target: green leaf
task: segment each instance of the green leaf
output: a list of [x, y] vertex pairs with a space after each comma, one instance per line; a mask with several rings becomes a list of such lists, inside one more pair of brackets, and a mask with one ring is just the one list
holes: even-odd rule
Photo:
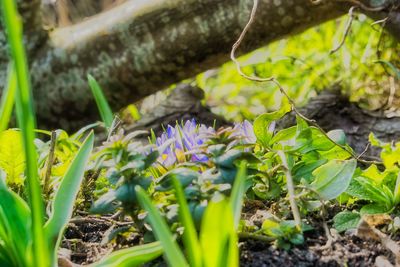
[[293, 178], [295, 181], [300, 182], [302, 178], [310, 184], [313, 178], [313, 171], [319, 167], [327, 162], [327, 160], [325, 159], [319, 159], [321, 160], [316, 160], [305, 162], [307, 161], [303, 161], [299, 162], [292, 168]]
[[235, 267], [239, 266], [239, 261], [237, 241], [237, 237], [233, 222], [234, 221], [231, 203], [225, 199], [219, 200], [215, 199], [211, 201], [206, 209], [202, 222], [200, 237], [200, 245], [201, 243], [204, 266], [211, 267]]
[[283, 101], [281, 108], [277, 111], [269, 113], [266, 113], [261, 115], [256, 118], [253, 125], [254, 133], [256, 137], [258, 142], [265, 147], [269, 147], [270, 145], [270, 140], [272, 139], [273, 133], [269, 128], [272, 122], [273, 122], [280, 119], [287, 113], [291, 111], [291, 106], [286, 100], [284, 103]]
[[361, 218], [360, 214], [356, 212], [344, 211], [342, 211], [334, 216], [333, 221], [334, 221], [333, 226], [338, 232], [343, 232], [349, 229], [356, 229]]
[[372, 203], [370, 204], [365, 205], [360, 209], [360, 213], [361, 215], [368, 214], [379, 214], [388, 213], [389, 211], [388, 207], [387, 207], [384, 205], [376, 203]]
[[115, 190], [110, 189], [109, 191], [104, 194], [98, 199], [95, 202], [91, 207], [90, 209], [90, 213], [97, 214], [103, 214], [112, 213], [118, 208], [119, 204], [118, 202], [117, 204], [116, 194]]
[[321, 197], [326, 200], [330, 200], [337, 197], [347, 189], [350, 183], [352, 177], [355, 171], [357, 163], [355, 159], [344, 161], [332, 160], [318, 168], [313, 172], [315, 179], [311, 185], [314, 190], [318, 192]]
[[246, 192], [246, 180], [247, 176], [246, 171], [246, 162], [242, 161], [240, 165], [238, 173], [237, 173], [230, 198], [230, 201], [233, 213], [234, 221], [234, 226], [236, 230], [237, 228], [240, 220], [242, 207], [243, 203], [243, 199]]
[[378, 185], [369, 179], [364, 177], [359, 176], [355, 177], [346, 191], [350, 195], [358, 198], [364, 200], [368, 200], [374, 202], [380, 203], [386, 205], [391, 205], [393, 197], [390, 191], [384, 189], [384, 187]]
[[138, 200], [140, 204], [148, 213], [148, 219], [152, 227], [154, 233], [157, 238], [161, 243], [164, 249], [164, 253], [166, 257], [166, 259], [170, 266], [183, 267], [189, 266], [184, 257], [172, 235], [165, 221], [161, 216], [158, 211], [152, 203], [148, 195], [140, 186], [136, 186], [135, 189], [137, 193]]
[[13, 108], [14, 104], [17, 87], [17, 81], [16, 74], [14, 66], [14, 64], [10, 63], [9, 65], [7, 79], [7, 84], [4, 90], [1, 98], [0, 107], [0, 132], [1, 132], [7, 129], [12, 113]]
[[190, 264], [190, 266], [195, 267], [202, 267], [202, 260], [201, 249], [199, 241], [197, 237], [197, 232], [193, 220], [191, 216], [190, 210], [180, 183], [176, 176], [172, 177], [172, 182], [174, 186], [176, 195], [177, 201], [179, 205], [179, 215], [180, 221], [184, 228], [183, 237], [183, 241], [185, 245], [187, 252]]
[[15, 1], [11, 0], [0, 1], [3, 21], [9, 47], [11, 57], [14, 64], [17, 82], [16, 98], [15, 99], [17, 119], [18, 124], [22, 131], [22, 136], [26, 162], [26, 171], [28, 190], [29, 202], [32, 213], [32, 244], [34, 253], [32, 258], [35, 266], [46, 267], [50, 265], [50, 257], [48, 249], [46, 245], [46, 239], [43, 227], [44, 219], [44, 210], [40, 183], [38, 177], [37, 158], [34, 141], [35, 137], [34, 129], [36, 128], [35, 116], [29, 72], [28, 64], [23, 41], [23, 35], [22, 20], [18, 12]]
[[341, 129], [335, 129], [337, 130], [332, 130], [327, 133], [328, 136], [335, 142], [340, 145], [344, 145], [348, 142], [346, 140], [346, 136], [345, 132]]
[[7, 184], [22, 186], [24, 181], [25, 161], [25, 157], [23, 145], [21, 141], [22, 135], [20, 131], [16, 130], [7, 130], [0, 133], [0, 168], [4, 170], [6, 174], [6, 178]]
[[83, 143], [66, 172], [55, 195], [50, 216], [45, 226], [46, 233], [51, 251], [53, 253], [52, 257], [56, 257], [56, 249], [62, 237], [63, 231], [69, 220], [72, 214], [75, 200], [80, 189], [80, 187], [84, 174], [85, 168], [93, 147], [94, 139], [94, 135], [92, 131]]
[[263, 233], [269, 236], [277, 238], [278, 237], [283, 233], [280, 233], [280, 224], [274, 220], [272, 219], [265, 219], [263, 223], [261, 228], [263, 231]]
[[5, 181], [5, 173], [0, 171], [0, 249], [0, 255], [8, 261], [13, 263], [12, 266], [33, 266], [33, 263], [28, 260], [32, 258], [32, 250], [31, 243], [32, 239], [31, 230], [31, 213], [28, 206], [24, 200], [15, 193], [7, 188]]
[[89, 74], [88, 75], [88, 81], [94, 97], [101, 116], [102, 120], [107, 128], [110, 129], [112, 125], [114, 117], [113, 113], [106, 99], [100, 86], [94, 78], [94, 77]]
[[93, 264], [89, 265], [89, 267], [132, 267], [141, 266], [146, 263], [158, 257], [163, 254], [163, 249], [160, 242], [154, 242], [147, 244], [133, 247], [119, 250], [112, 253], [98, 262]]

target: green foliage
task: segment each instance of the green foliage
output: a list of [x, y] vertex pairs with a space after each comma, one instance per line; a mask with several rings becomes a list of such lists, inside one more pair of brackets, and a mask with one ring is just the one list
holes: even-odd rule
[[[197, 237], [195, 226], [189, 211], [189, 207], [177, 175], [172, 175], [171, 179], [174, 186], [178, 204], [179, 204], [179, 216], [184, 228], [183, 239], [189, 260], [190, 266], [197, 267], [239, 266], [237, 240], [238, 242], [236, 231], [240, 216], [245, 189], [246, 174], [245, 169], [245, 163], [242, 163], [240, 169], [236, 178], [230, 201], [224, 198], [220, 195], [215, 195], [207, 207], [202, 221], [202, 225], [199, 237]], [[189, 266], [173, 239], [173, 235], [169, 231], [165, 222], [161, 217], [148, 196], [141, 187], [136, 187], [139, 201], [144, 208], [148, 211], [149, 220], [157, 237], [161, 242], [164, 248], [167, 261], [170, 266]]]
[[300, 245], [304, 243], [304, 238], [302, 232], [299, 230], [294, 221], [284, 221], [278, 222], [272, 219], [268, 219], [263, 222], [262, 226], [262, 230], [264, 234], [273, 238], [276, 239], [276, 246], [288, 250], [293, 245]]
[[21, 132], [17, 130], [6, 130], [0, 133], [0, 168], [5, 171], [7, 181], [6, 181], [8, 185], [17, 190], [21, 188], [24, 184], [25, 158], [24, 150], [22, 142], [15, 140], [21, 140], [22, 136]]
[[148, 244], [137, 246], [131, 248], [123, 249], [117, 251], [104, 258], [100, 261], [96, 263], [89, 265], [91, 267], [132, 267], [141, 266], [146, 263], [162, 255], [163, 250], [161, 244], [158, 242], [154, 242]]
[[[32, 256], [32, 262], [24, 266], [50, 266], [50, 261], [49, 251], [46, 245], [46, 239], [43, 227], [44, 217], [44, 212], [40, 184], [38, 178], [37, 158], [34, 143], [35, 133], [34, 135], [35, 122], [31, 91], [30, 79], [25, 51], [23, 44], [22, 29], [22, 25], [15, 2], [12, 0], [1, 1], [1, 8], [11, 56], [14, 64], [17, 82], [17, 90], [15, 98], [18, 124], [22, 131], [22, 137], [26, 163], [26, 169], [29, 199], [30, 208], [32, 212], [31, 216], [32, 222], [31, 232], [33, 253]], [[25, 256], [25, 253], [20, 254]]]
[[315, 178], [311, 186], [318, 193], [321, 198], [325, 200], [329, 200], [333, 199], [337, 197], [347, 189], [349, 185], [355, 171], [356, 167], [356, 160], [352, 159], [353, 160], [343, 161], [333, 160], [319, 167], [312, 172]]
[[119, 134], [112, 136], [108, 142], [105, 142], [103, 147], [96, 155], [99, 168], [106, 170], [105, 175], [112, 187], [96, 201], [92, 207], [91, 212], [102, 214], [113, 212], [121, 206], [125, 212], [132, 215], [135, 219], [138, 205], [135, 188], [138, 185], [146, 189], [150, 186], [153, 177], [148, 170], [157, 159], [159, 154], [157, 150], [152, 146], [144, 146], [139, 142], [130, 142], [139, 132], [133, 133], [124, 137], [121, 131]]
[[17, 88], [17, 83], [15, 69], [13, 64], [9, 64], [8, 73], [7, 78], [8, 78], [6, 87], [5, 87], [3, 92], [2, 95], [0, 103], [0, 132], [6, 130], [11, 117], [14, 104], [15, 96]]
[[100, 86], [96, 80], [95, 81], [94, 77], [89, 74], [88, 75], [88, 81], [97, 105], [103, 122], [108, 129], [111, 129], [114, 117], [113, 113], [106, 99]]
[[[380, 31], [371, 26], [372, 21], [368, 20], [364, 15], [358, 15], [352, 24], [351, 31], [341, 49], [333, 54], [328, 53], [343, 37], [348, 18], [344, 17], [338, 20], [331, 21], [308, 30], [303, 33], [275, 42], [241, 57], [240, 60], [243, 71], [249, 75], [256, 75], [260, 77], [276, 77], [288, 93], [299, 106], [305, 105], [312, 96], [325, 89], [334, 88], [338, 85], [354, 101], [358, 101], [362, 106], [372, 109], [379, 107], [387, 100], [388, 87], [387, 82], [389, 76], [385, 71], [385, 64], [375, 64], [376, 60], [383, 60], [391, 63], [399, 68], [399, 55], [400, 47], [399, 43], [388, 36], [383, 37], [384, 42], [380, 42]], [[241, 121], [245, 119], [254, 120], [259, 114], [280, 108], [282, 97], [278, 88], [271, 83], [254, 83], [238, 75], [235, 64], [230, 61], [217, 70], [206, 72], [197, 77], [198, 84], [206, 91], [206, 102], [210, 104], [214, 112], [234, 121]]]
[[335, 229], [339, 232], [341, 232], [345, 231], [349, 229], [353, 229], [357, 228], [357, 226], [361, 218], [360, 214], [358, 212], [342, 211], [335, 215], [334, 219], [334, 223], [333, 225]]

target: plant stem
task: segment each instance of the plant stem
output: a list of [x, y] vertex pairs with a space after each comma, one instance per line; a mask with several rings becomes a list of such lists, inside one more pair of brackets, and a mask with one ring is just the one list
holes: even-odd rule
[[286, 178], [287, 190], [288, 190], [289, 200], [291, 208], [296, 225], [300, 230], [301, 228], [301, 218], [300, 214], [295, 198], [295, 193], [294, 184], [290, 170], [287, 161], [286, 156], [283, 151], [279, 150], [281, 151], [277, 151], [277, 153], [281, 159]]
[[49, 187], [51, 174], [52, 166], [54, 162], [54, 155], [56, 142], [57, 138], [56, 131], [52, 131], [51, 136], [49, 153], [47, 163], [45, 176], [44, 183], [44, 188], [43, 190], [46, 197], [50, 192], [49, 191]]

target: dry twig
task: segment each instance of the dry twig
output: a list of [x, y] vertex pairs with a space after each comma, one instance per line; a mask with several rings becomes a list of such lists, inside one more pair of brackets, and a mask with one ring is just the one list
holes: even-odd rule
[[341, 40], [337, 45], [337, 46], [333, 48], [330, 52], [330, 54], [332, 54], [338, 51], [344, 44], [347, 37], [350, 32], [351, 27], [354, 19], [354, 10], [356, 7], [354, 6], [350, 8], [348, 13], [349, 17], [348, 21], [347, 22], [344, 34]]

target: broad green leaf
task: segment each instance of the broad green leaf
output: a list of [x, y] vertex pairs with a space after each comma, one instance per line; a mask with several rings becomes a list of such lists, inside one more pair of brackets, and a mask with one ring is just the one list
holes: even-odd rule
[[334, 216], [333, 220], [334, 222], [333, 227], [339, 232], [343, 232], [349, 229], [353, 229], [357, 228], [357, 226], [361, 218], [360, 214], [355, 212], [346, 211], [342, 211]]
[[14, 66], [14, 64], [10, 63], [9, 65], [7, 79], [7, 83], [2, 95], [0, 103], [0, 132], [1, 132], [7, 129], [12, 113], [13, 108], [15, 100], [15, 96], [17, 88], [17, 81], [16, 74]]
[[[14, 266], [32, 266], [32, 263], [28, 261], [32, 255], [31, 244], [31, 213], [27, 204], [22, 198], [8, 188], [5, 183], [5, 174], [0, 171], [0, 246], [4, 247], [4, 250], [0, 250], [0, 255], [12, 262]], [[25, 255], [25, 257], [21, 257], [21, 255]]]
[[176, 195], [177, 201], [179, 205], [179, 218], [184, 228], [183, 237], [183, 241], [185, 245], [187, 252], [190, 264], [191, 267], [202, 267], [202, 260], [201, 249], [199, 241], [197, 236], [197, 232], [190, 212], [188, 204], [186, 200], [185, 195], [182, 189], [181, 184], [177, 177], [173, 176], [172, 178], [172, 182], [174, 186]]
[[159, 212], [152, 203], [151, 200], [147, 194], [140, 186], [136, 186], [135, 189], [137, 193], [137, 197], [140, 204], [148, 213], [148, 219], [152, 227], [154, 233], [156, 237], [161, 243], [163, 247], [166, 259], [170, 266], [183, 267], [189, 266], [174, 238], [164, 219], [161, 216]]
[[94, 77], [89, 74], [88, 77], [88, 81], [94, 97], [102, 119], [105, 125], [108, 129], [110, 129], [112, 125], [114, 117], [113, 113], [104, 95], [100, 86], [94, 78]]
[[92, 131], [82, 145], [69, 167], [65, 175], [62, 179], [61, 183], [55, 195], [50, 216], [45, 226], [46, 233], [50, 248], [53, 249], [52, 253], [54, 253], [53, 257], [55, 257], [56, 249], [61, 239], [63, 230], [67, 224], [72, 214], [75, 200], [80, 189], [80, 187], [84, 174], [85, 168], [93, 147], [94, 139], [94, 135]]
[[211, 267], [234, 267], [238, 266], [238, 256], [237, 237], [233, 222], [234, 218], [233, 219], [232, 206], [226, 199], [218, 200], [215, 199], [211, 201], [206, 209], [202, 222], [200, 237], [200, 245], [201, 243], [204, 266]]
[[119, 250], [112, 253], [104, 258], [100, 261], [96, 263], [89, 265], [89, 267], [132, 267], [141, 266], [146, 263], [162, 255], [163, 249], [160, 242], [154, 242], [147, 244], [133, 247]]
[[330, 200], [337, 197], [347, 189], [350, 183], [352, 177], [355, 171], [357, 163], [355, 159], [345, 161], [333, 160], [327, 163], [316, 169], [313, 173], [315, 180], [311, 185], [313, 189], [317, 191], [322, 198], [326, 200]]
[[273, 144], [284, 141], [288, 141], [292, 139], [296, 136], [296, 132], [297, 130], [296, 126], [293, 126], [285, 129], [283, 129], [281, 130], [274, 135], [270, 141], [270, 144], [274, 145]]
[[372, 203], [370, 204], [365, 205], [360, 209], [360, 213], [361, 215], [368, 214], [381, 214], [389, 212], [389, 208], [384, 205], [376, 203]]
[[319, 159], [321, 160], [305, 161], [301, 161], [296, 164], [292, 169], [293, 179], [298, 182], [300, 182], [302, 178], [303, 179], [309, 183], [311, 183], [313, 178], [313, 174], [312, 174], [314, 170], [327, 162], [327, 160], [325, 159]]
[[353, 179], [350, 185], [346, 191], [350, 196], [356, 197], [363, 200], [368, 200], [374, 202], [380, 203], [386, 205], [391, 205], [393, 199], [393, 195], [391, 194], [390, 190], [384, 188], [384, 186], [380, 186], [373, 182], [369, 179], [364, 177], [358, 176]]
[[332, 130], [327, 133], [328, 136], [335, 142], [340, 145], [345, 145], [347, 143], [346, 139], [346, 135], [344, 131], [341, 129], [335, 129], [337, 130]]
[[291, 105], [287, 102], [289, 101], [283, 101], [282, 104], [281, 108], [277, 111], [263, 114], [256, 118], [253, 125], [254, 131], [254, 133], [256, 137], [258, 142], [265, 147], [269, 147], [270, 143], [270, 141], [273, 135], [273, 130], [269, 129], [272, 123], [277, 120], [281, 119], [284, 115], [291, 111]]
[[16, 130], [7, 130], [0, 133], [0, 168], [5, 171], [7, 184], [20, 186], [23, 185], [24, 180], [25, 162], [25, 157], [23, 145], [21, 141], [22, 135], [20, 131]]

